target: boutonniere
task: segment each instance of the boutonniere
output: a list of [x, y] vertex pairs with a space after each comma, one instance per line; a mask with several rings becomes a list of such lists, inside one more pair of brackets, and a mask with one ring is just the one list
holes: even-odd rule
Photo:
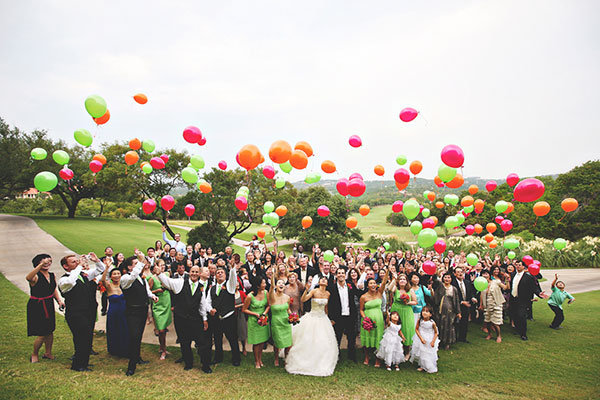
[[226, 285], [222, 285], [221, 288], [221, 290], [227, 290], [226, 287]]

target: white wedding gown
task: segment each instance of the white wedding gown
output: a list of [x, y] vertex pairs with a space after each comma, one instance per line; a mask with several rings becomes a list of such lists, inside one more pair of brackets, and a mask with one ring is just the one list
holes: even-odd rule
[[300, 323], [292, 327], [292, 346], [288, 354], [285, 367], [287, 371], [292, 374], [296, 374], [316, 376], [329, 376], [333, 374], [338, 358], [338, 348], [334, 330], [328, 317], [325, 311], [328, 299], [312, 299], [310, 312], [301, 317]]

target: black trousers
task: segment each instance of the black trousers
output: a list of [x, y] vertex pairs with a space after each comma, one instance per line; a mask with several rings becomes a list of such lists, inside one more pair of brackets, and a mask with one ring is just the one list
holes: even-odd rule
[[356, 358], [355, 354], [356, 342], [356, 316], [342, 316], [336, 320], [333, 326], [338, 344], [338, 348], [339, 346], [343, 335], [347, 335], [346, 336], [348, 343], [348, 358], [354, 361]]
[[511, 297], [509, 303], [510, 310], [511, 316], [515, 325], [515, 328], [520, 336], [526, 336], [527, 332], [527, 308], [529, 304], [529, 301], [522, 302], [518, 301], [518, 299]]
[[461, 304], [460, 307], [461, 313], [461, 317], [458, 322], [457, 327], [457, 341], [466, 341], [467, 339], [468, 324], [470, 312], [472, 307], [468, 307]]
[[559, 307], [553, 305], [549, 305], [549, 306], [552, 310], [554, 312], [555, 316], [550, 326], [553, 328], [556, 328], [560, 326], [564, 320], [564, 314], [563, 310]]
[[202, 319], [194, 319], [184, 318], [174, 313], [174, 323], [180, 345], [181, 351], [185, 366], [189, 368], [193, 367], [193, 355], [191, 347], [191, 342], [194, 341], [198, 350], [198, 354], [200, 355], [202, 367], [206, 368], [210, 367], [210, 337], [208, 331], [204, 331]]
[[140, 359], [140, 355], [141, 343], [147, 317], [147, 307], [137, 307], [134, 309], [126, 309], [126, 317], [129, 333], [129, 359], [128, 370], [135, 371], [137, 363]]
[[107, 293], [108, 292], [104, 291], [101, 296], [101, 313], [105, 313], [107, 312], [108, 304], [108, 298]]
[[67, 312], [65, 316], [68, 325], [72, 333], [75, 354], [72, 363], [72, 369], [86, 368], [88, 366], [91, 347], [90, 312], [79, 312], [71, 313]]
[[230, 345], [232, 353], [232, 363], [240, 363], [241, 358], [238, 341], [237, 323], [235, 311], [232, 315], [224, 319], [215, 318], [211, 321], [213, 326], [211, 328], [214, 340], [215, 348], [214, 362], [222, 362], [223, 358], [223, 334], [226, 337]]
[[98, 306], [96, 302], [95, 301], [90, 311], [89, 322], [89, 327], [90, 333], [89, 338], [90, 344], [89, 343], [90, 352], [93, 348], [93, 336], [95, 325], [97, 314], [97, 306]]

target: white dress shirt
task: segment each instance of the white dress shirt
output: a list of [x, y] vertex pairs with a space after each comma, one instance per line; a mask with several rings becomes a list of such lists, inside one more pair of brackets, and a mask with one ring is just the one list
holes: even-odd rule
[[131, 287], [135, 280], [138, 280], [146, 289], [147, 294], [149, 298], [154, 299], [155, 296], [150, 289], [149, 285], [145, 281], [140, 275], [144, 267], [144, 263], [137, 261], [136, 265], [131, 272], [126, 274], [122, 275], [120, 282], [120, 285], [123, 290], [129, 289]]
[[[234, 295], [236, 291], [237, 277], [236, 269], [232, 267], [229, 273], [229, 278], [226, 283], [226, 289], [228, 293]], [[208, 311], [213, 310], [212, 303], [212, 299], [210, 295], [206, 295], [206, 307]], [[235, 311], [235, 309], [220, 318], [224, 319], [232, 315]], [[217, 289], [224, 284], [216, 282]]]
[[525, 271], [523, 269], [523, 271], [519, 273], [519, 272], [516, 273], [512, 283], [511, 295], [515, 298], [519, 297], [518, 296], [518, 286], [523, 275]]
[[350, 314], [349, 300], [348, 291], [348, 286], [346, 283], [342, 286], [337, 282], [337, 286], [339, 294], [341, 307], [341, 315], [344, 316], [349, 316]]
[[[179, 294], [183, 288], [184, 283], [184, 279], [180, 278], [169, 278], [164, 272], [158, 275], [158, 279], [164, 287], [171, 291], [175, 294]], [[207, 297], [211, 297], [207, 295], [208, 289], [208, 282], [199, 280], [195, 283], [201, 285], [204, 289], [202, 293], [202, 298], [200, 302], [199, 309], [200, 314], [204, 320], [206, 320], [208, 311], [213, 307], [207, 308]], [[192, 280], [189, 280], [190, 286], [190, 290], [191, 288]], [[199, 290], [199, 286], [197, 284], [195, 290]]]
[[[75, 285], [83, 269], [83, 265], [79, 265], [73, 270], [67, 273], [67, 275], [62, 277], [58, 280], [57, 285], [62, 293], [66, 293], [70, 291]], [[84, 272], [86, 274], [88, 281], [92, 281], [95, 278], [103, 273], [106, 266], [103, 262], [98, 261], [94, 265]]]
[[166, 232], [163, 232], [163, 240], [168, 243], [172, 247], [170, 248], [174, 248], [179, 252], [180, 252], [185, 255], [186, 253], [186, 244], [181, 242], [182, 241], [177, 241], [168, 239], [166, 235]]
[[463, 301], [468, 301], [468, 299], [466, 299], [466, 288], [464, 282], [464, 280], [457, 280], [458, 282], [458, 284], [462, 294]]

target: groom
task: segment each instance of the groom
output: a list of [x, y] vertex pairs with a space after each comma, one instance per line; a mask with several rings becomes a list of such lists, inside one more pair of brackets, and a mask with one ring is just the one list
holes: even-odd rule
[[342, 337], [345, 333], [348, 343], [348, 358], [356, 363], [355, 351], [356, 335], [356, 322], [358, 315], [357, 309], [354, 300], [354, 295], [360, 295], [357, 291], [358, 289], [348, 282], [346, 282], [346, 271], [340, 267], [336, 272], [336, 281], [331, 287], [328, 308], [329, 317], [333, 326], [339, 347]]

